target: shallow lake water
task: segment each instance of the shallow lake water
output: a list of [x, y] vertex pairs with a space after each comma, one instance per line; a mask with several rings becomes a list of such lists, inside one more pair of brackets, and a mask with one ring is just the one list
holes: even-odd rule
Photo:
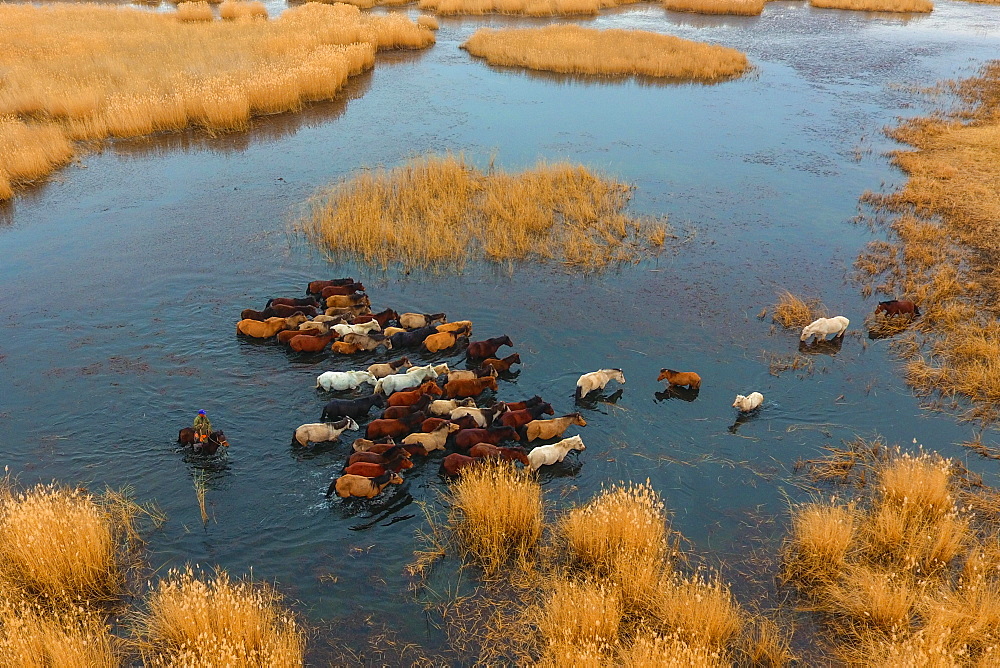
[[[584, 22], [595, 27], [641, 28], [745, 50], [755, 69], [740, 79], [710, 86], [546, 75], [489, 67], [457, 48], [479, 26], [542, 25], [550, 21], [489, 17], [442, 20], [436, 46], [422, 52], [381, 54], [374, 70], [353, 80], [340, 98], [295, 114], [259, 119], [248, 133], [211, 137], [196, 132], [106, 146], [0, 208], [0, 345], [2, 461], [24, 484], [55, 479], [94, 487], [131, 485], [140, 500], [155, 500], [170, 520], [150, 537], [151, 566], [163, 569], [196, 561], [275, 582], [319, 632], [311, 642], [311, 660], [321, 664], [334, 637], [363, 646], [366, 633], [388, 626], [403, 640], [440, 652], [444, 640], [408, 593], [404, 572], [424, 521], [416, 500], [435, 504], [443, 485], [435, 455], [374, 503], [327, 501], [322, 495], [345, 459], [349, 442], [305, 450], [288, 445], [295, 426], [317, 420], [326, 396], [314, 389], [314, 377], [323, 370], [367, 367], [373, 357], [349, 361], [290, 355], [276, 345], [248, 342], [233, 335], [240, 310], [275, 296], [298, 296], [309, 279], [349, 275], [363, 279], [376, 308], [433, 312], [475, 322], [475, 339], [508, 333], [524, 363], [515, 377], [501, 383], [498, 399], [515, 400], [540, 393], [561, 414], [572, 412], [575, 377], [599, 367], [622, 367], [627, 380], [615, 402], [584, 405], [586, 450], [540, 476], [555, 506], [586, 500], [605, 483], [649, 479], [665, 498], [674, 524], [697, 552], [738, 563], [750, 547], [771, 553], [782, 535], [788, 501], [803, 498], [792, 465], [859, 433], [938, 450], [996, 481], [996, 463], [978, 460], [956, 445], [973, 432], [949, 415], [924, 411], [902, 381], [886, 342], [848, 335], [837, 354], [812, 356], [813, 368], [770, 375], [769, 357], [795, 354], [798, 337], [755, 317], [782, 289], [819, 298], [858, 327], [874, 306], [849, 279], [851, 264], [872, 233], [852, 222], [861, 192], [902, 182], [883, 153], [897, 147], [880, 133], [885, 125], [928, 108], [916, 89], [971, 74], [1000, 47], [1000, 11], [995, 7], [942, 1], [930, 16], [912, 17], [818, 10], [799, 2], [778, 1], [754, 18], [687, 16], [647, 5], [618, 10]], [[298, 207], [315, 189], [367, 165], [395, 165], [414, 155], [449, 149], [514, 171], [544, 159], [577, 161], [636, 185], [633, 213], [668, 216], [678, 237], [658, 258], [591, 277], [548, 266], [519, 266], [511, 273], [474, 265], [457, 277], [387, 274], [329, 261], [288, 229]], [[233, 444], [225, 456], [209, 459], [186, 456], [173, 441], [202, 407]], [[655, 375], [661, 367], [699, 371], [705, 384], [694, 402], [665, 397]], [[735, 423], [734, 395], [762, 391], [767, 404], [752, 420]], [[198, 471], [207, 471], [209, 523], [202, 527], [192, 481]], [[727, 572], [750, 604], [768, 575]], [[452, 365], [465, 366], [461, 356], [438, 355]]]

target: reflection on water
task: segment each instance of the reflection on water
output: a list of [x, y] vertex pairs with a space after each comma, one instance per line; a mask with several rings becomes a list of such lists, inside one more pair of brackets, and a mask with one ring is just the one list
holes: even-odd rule
[[844, 336], [840, 336], [829, 340], [819, 339], [817, 338], [810, 342], [800, 341], [798, 347], [798, 351], [803, 354], [816, 355], [825, 355], [834, 356], [841, 351], [843, 344]]
[[[587, 447], [539, 474], [552, 506], [581, 503], [609, 482], [650, 479], [672, 512], [674, 528], [721, 561], [777, 552], [789, 497], [799, 501], [793, 463], [860, 433], [881, 432], [906, 445], [916, 438], [996, 482], [996, 462], [965, 458], [966, 431], [945, 414], [923, 412], [903, 383], [886, 341], [854, 339], [801, 353], [823, 355], [816, 373], [770, 375], [764, 351], [795, 356], [799, 332], [774, 330], [754, 317], [782, 288], [816, 296], [857, 323], [874, 308], [844, 279], [871, 232], [850, 225], [860, 192], [901, 179], [880, 153], [896, 147], [879, 130], [919, 104], [905, 84], [925, 85], [960, 75], [998, 52], [1000, 17], [988, 7], [945, 2], [918, 22], [813, 9], [778, 1], [752, 21], [672, 17], [657, 7], [637, 7], [600, 16], [591, 25], [648, 29], [744, 49], [757, 68], [752, 76], [714, 86], [578, 85], [490, 69], [456, 48], [479, 25], [542, 25], [551, 21], [502, 18], [443, 20], [438, 45], [422, 53], [392, 55], [349, 86], [348, 98], [257, 121], [249, 134], [212, 138], [189, 133], [117, 143], [0, 209], [0, 355], [3, 462], [23, 480], [133, 486], [139, 500], [155, 500], [171, 518], [149, 541], [154, 569], [199, 562], [273, 581], [327, 634], [356, 631], [355, 648], [371, 629], [365, 619], [385, 620], [402, 641], [444, 652], [447, 641], [406, 593], [415, 532], [426, 526], [415, 501], [437, 506], [444, 487], [437, 452], [374, 501], [323, 498], [350, 453], [350, 439], [303, 450], [289, 445], [295, 426], [316, 420], [327, 396], [314, 390], [316, 374], [399, 357], [380, 353], [350, 360], [290, 355], [278, 346], [237, 339], [233, 330], [240, 311], [274, 296], [300, 296], [307, 280], [348, 274], [364, 279], [375, 306], [471, 319], [478, 339], [508, 333], [524, 364], [501, 380], [497, 400], [513, 401], [539, 394], [561, 415], [584, 409], [589, 426], [577, 430]], [[674, 227], [697, 231], [678, 253], [595, 276], [575, 276], [560, 267], [527, 264], [505, 271], [470, 265], [462, 276], [370, 272], [349, 262], [334, 264], [285, 227], [291, 212], [317, 188], [367, 165], [398, 165], [414, 154], [450, 149], [514, 170], [543, 158], [579, 161], [636, 184], [634, 213], [669, 216]], [[201, 459], [177, 448], [176, 429], [204, 407], [232, 443], [223, 455]], [[584, 371], [622, 367], [629, 384], [574, 402], [575, 381]], [[773, 573], [744, 562], [724, 572], [750, 600], [773, 595]], [[704, 380], [696, 400], [655, 380], [666, 365], [697, 370]], [[732, 399], [749, 388], [764, 393], [768, 403], [757, 414], [733, 416]], [[205, 470], [212, 520], [202, 529], [191, 478]], [[850, 149], [863, 135], [872, 149], [857, 161]], [[309, 662], [327, 663], [318, 637]], [[464, 354], [433, 357], [465, 367]]]
[[665, 401], [673, 399], [678, 399], [687, 402], [693, 402], [699, 397], [700, 389], [695, 389], [679, 386], [668, 385], [664, 390], [655, 392], [654, 395], [656, 401]]

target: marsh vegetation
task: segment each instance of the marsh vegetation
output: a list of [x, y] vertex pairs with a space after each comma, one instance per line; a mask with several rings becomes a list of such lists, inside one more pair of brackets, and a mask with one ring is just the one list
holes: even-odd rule
[[636, 3], [640, 0], [419, 0], [418, 7], [423, 10], [432, 11], [440, 15], [467, 15], [502, 14], [540, 17], [549, 16], [596, 15], [603, 9]]

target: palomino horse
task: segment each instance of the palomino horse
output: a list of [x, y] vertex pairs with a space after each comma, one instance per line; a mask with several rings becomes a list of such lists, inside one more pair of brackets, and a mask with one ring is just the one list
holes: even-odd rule
[[576, 384], [576, 398], [579, 399], [584, 397], [592, 391], [603, 389], [612, 379], [622, 384], [626, 383], [622, 369], [612, 368], [610, 369], [602, 369], [581, 375]]

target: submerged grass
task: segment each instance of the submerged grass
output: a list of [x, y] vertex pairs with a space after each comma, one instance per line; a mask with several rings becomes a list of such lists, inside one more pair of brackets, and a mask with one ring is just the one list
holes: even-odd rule
[[371, 17], [348, 5], [326, 6], [312, 3], [287, 10], [275, 20], [263, 20], [260, 3], [228, 2], [219, 10], [227, 21], [214, 21], [210, 7], [203, 3], [182, 3], [175, 14], [157, 14], [133, 9], [86, 4], [60, 5], [0, 4], [0, 32], [9, 48], [0, 49], [0, 68], [4, 73], [4, 84], [0, 91], [0, 199], [11, 197], [14, 187], [41, 178], [73, 157], [74, 141], [140, 136], [198, 125], [213, 131], [242, 130], [254, 115], [298, 110], [309, 101], [333, 98], [348, 78], [372, 67], [376, 50], [396, 48], [422, 48], [434, 43], [433, 33], [399, 14]]
[[461, 46], [475, 56], [485, 58], [491, 65], [512, 66], [563, 73], [618, 76], [637, 75], [699, 81], [715, 81], [740, 75], [750, 69], [745, 54], [733, 49], [645, 31], [608, 29], [600, 30], [573, 25], [554, 25], [539, 28], [497, 29], [482, 28], [477, 31]]
[[581, 166], [564, 163], [542, 164], [516, 175], [495, 169], [485, 173], [466, 162], [462, 155], [433, 155], [413, 160], [400, 168], [366, 171], [345, 180], [311, 198], [309, 212], [301, 224], [308, 237], [335, 256], [350, 256], [384, 269], [395, 266], [436, 270], [449, 269], [460, 270], [470, 258], [482, 258], [493, 263], [510, 263], [521, 260], [557, 261], [577, 269], [593, 272], [613, 263], [632, 262], [659, 249], [648, 246], [645, 240], [651, 232], [666, 225], [662, 220], [631, 219], [623, 212], [633, 190], [629, 186], [599, 176]]
[[874, 209], [873, 224], [884, 228], [889, 240], [872, 243], [855, 263], [865, 291], [904, 295], [920, 305], [922, 313], [896, 348], [907, 361], [906, 378], [919, 394], [966, 398], [971, 402], [963, 417], [988, 423], [1000, 417], [1000, 291], [1000, 280], [994, 271], [1000, 254], [1000, 198], [994, 185], [1000, 181], [1000, 161], [996, 160], [1000, 137], [1000, 60], [986, 65], [975, 78], [950, 85], [961, 103], [956, 111], [907, 121], [889, 132], [898, 140], [914, 146], [915, 150], [894, 152], [893, 161], [909, 175], [902, 189], [888, 194], [867, 193], [862, 200]]
[[255, 666], [293, 667], [303, 665], [304, 635], [293, 614], [282, 606], [280, 595], [268, 585], [242, 580], [233, 582], [225, 572], [220, 571], [211, 576], [196, 572], [189, 566], [183, 571], [172, 570], [152, 593], [149, 600], [149, 610], [138, 618], [138, 642], [146, 665], [159, 666], [225, 666], [233, 668], [249, 668]]

